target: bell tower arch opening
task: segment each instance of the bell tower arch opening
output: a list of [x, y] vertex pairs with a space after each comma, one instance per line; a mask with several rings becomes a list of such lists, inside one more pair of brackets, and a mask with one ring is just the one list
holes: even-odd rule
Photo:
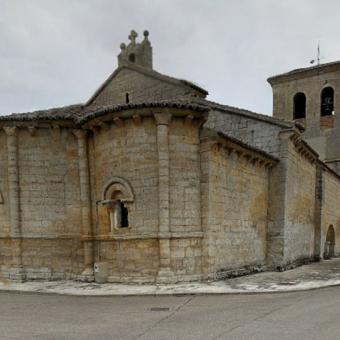
[[334, 90], [332, 87], [328, 86], [323, 89], [321, 93], [321, 109], [320, 113], [322, 117], [325, 116], [330, 116], [334, 114]]
[[303, 92], [299, 92], [294, 95], [293, 104], [293, 120], [306, 118], [306, 97], [304, 93]]

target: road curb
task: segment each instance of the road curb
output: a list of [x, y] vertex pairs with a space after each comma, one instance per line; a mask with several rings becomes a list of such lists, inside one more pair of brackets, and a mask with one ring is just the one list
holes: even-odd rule
[[[134, 292], [133, 291], [125, 293], [108, 293], [110, 292], [96, 293], [86, 292], [64, 291], [56, 289], [52, 290], [44, 289], [19, 289], [21, 288], [8, 289], [0, 287], [0, 293], [30, 294], [49, 295], [84, 297], [125, 297], [148, 296], [173, 296], [196, 295], [243, 295], [266, 294], [278, 294], [298, 292], [309, 291], [340, 286], [340, 282], [332, 282], [334, 283], [316, 285], [311, 287], [302, 287], [298, 288], [291, 286], [291, 288], [279, 289], [250, 289], [246, 290], [232, 289], [224, 291], [223, 290], [215, 291], [207, 289], [205, 292], [204, 289], [198, 290], [193, 289], [189, 291], [176, 291], [176, 289], [167, 291]], [[164, 289], [166, 286], [162, 286]], [[75, 291], [77, 288], [73, 288]]]

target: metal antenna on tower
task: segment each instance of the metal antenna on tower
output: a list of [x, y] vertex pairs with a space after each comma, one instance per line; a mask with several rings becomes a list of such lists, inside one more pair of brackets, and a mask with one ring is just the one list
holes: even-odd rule
[[321, 59], [322, 59], [324, 58], [320, 56], [320, 42], [319, 40], [317, 47], [317, 58], [310, 61], [311, 64], [315, 64], [313, 63], [317, 62], [317, 66], [321, 65], [320, 64]]

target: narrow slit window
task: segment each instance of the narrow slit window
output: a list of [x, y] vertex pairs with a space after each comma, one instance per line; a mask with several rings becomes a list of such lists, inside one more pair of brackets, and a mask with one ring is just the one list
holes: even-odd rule
[[127, 228], [129, 227], [128, 216], [128, 210], [124, 205], [124, 203], [121, 203], [121, 228]]
[[129, 95], [129, 93], [126, 93], [125, 98], [126, 104], [129, 104], [130, 100]]
[[129, 224], [128, 219], [128, 210], [127, 208], [121, 200], [118, 200], [113, 202], [109, 209], [109, 215], [111, 230], [112, 233], [115, 228], [128, 228]]

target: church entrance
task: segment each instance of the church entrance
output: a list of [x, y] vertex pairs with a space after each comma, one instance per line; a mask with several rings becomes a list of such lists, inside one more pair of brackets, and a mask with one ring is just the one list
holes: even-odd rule
[[324, 250], [324, 259], [329, 259], [333, 257], [334, 257], [335, 239], [335, 231], [333, 226], [331, 225], [330, 225], [327, 232]]

